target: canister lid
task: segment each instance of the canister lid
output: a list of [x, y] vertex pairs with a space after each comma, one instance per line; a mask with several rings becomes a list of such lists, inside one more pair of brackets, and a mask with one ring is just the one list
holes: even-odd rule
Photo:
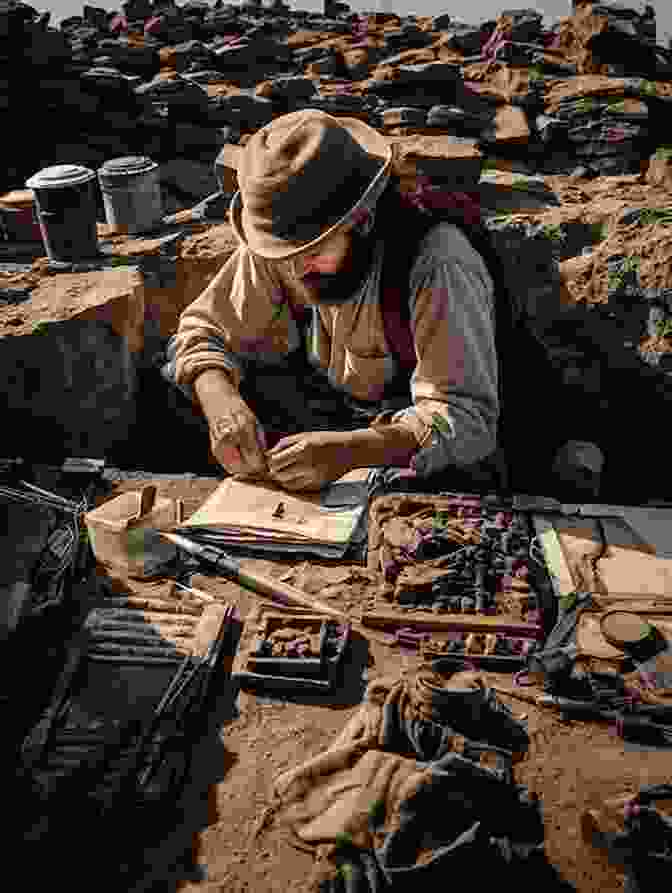
[[107, 175], [124, 175], [144, 173], [156, 168], [157, 164], [148, 157], [140, 156], [126, 156], [109, 160], [103, 164], [99, 171]]
[[628, 611], [617, 610], [605, 614], [600, 621], [600, 626], [602, 633], [607, 641], [616, 648], [625, 649], [637, 645], [654, 633], [654, 629], [636, 614]]
[[95, 178], [95, 172], [83, 166], [70, 164], [49, 167], [43, 169], [26, 181], [26, 186], [33, 189], [56, 188], [81, 184]]

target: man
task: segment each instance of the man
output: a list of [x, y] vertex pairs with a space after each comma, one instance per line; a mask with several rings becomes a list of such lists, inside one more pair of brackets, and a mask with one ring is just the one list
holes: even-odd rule
[[[288, 491], [316, 490], [356, 467], [401, 466], [422, 478], [448, 469], [472, 467], [496, 450], [499, 409], [493, 282], [483, 259], [459, 228], [446, 221], [430, 226], [406, 259], [408, 270], [399, 272], [400, 257], [409, 247], [410, 231], [391, 177], [392, 154], [386, 139], [362, 122], [309, 109], [279, 117], [255, 133], [242, 152], [238, 168], [239, 191], [232, 200], [230, 217], [240, 245], [200, 297], [182, 313], [177, 333], [171, 341], [164, 374], [198, 405], [208, 421], [212, 453], [230, 474], [269, 477]], [[400, 301], [408, 307], [412, 362], [405, 367], [394, 347], [382, 301], [393, 270]]]

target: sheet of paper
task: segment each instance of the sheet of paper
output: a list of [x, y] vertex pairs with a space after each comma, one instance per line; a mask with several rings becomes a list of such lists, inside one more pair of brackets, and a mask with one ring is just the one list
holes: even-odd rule
[[224, 529], [229, 535], [237, 532], [244, 537], [254, 535], [256, 539], [285, 541], [289, 538], [306, 542], [320, 542], [332, 544], [344, 544], [349, 541], [365, 507], [336, 511], [322, 507], [320, 493], [294, 495], [267, 483], [253, 483], [227, 478], [194, 514], [180, 526], [186, 529], [197, 526], [215, 530]]

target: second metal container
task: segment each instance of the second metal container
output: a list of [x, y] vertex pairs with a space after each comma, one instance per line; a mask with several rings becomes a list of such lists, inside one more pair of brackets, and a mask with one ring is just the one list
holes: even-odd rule
[[155, 229], [161, 221], [163, 215], [159, 179], [159, 168], [157, 163], [146, 157], [138, 156], [128, 156], [109, 160], [97, 171], [102, 193], [107, 222], [112, 225], [122, 227], [129, 233], [145, 232]]

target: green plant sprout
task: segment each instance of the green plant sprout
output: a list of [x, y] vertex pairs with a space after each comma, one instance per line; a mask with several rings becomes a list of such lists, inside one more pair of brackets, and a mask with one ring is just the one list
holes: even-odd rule
[[632, 256], [623, 260], [618, 271], [613, 271], [608, 274], [608, 286], [609, 290], [617, 290], [621, 288], [625, 285], [625, 275], [629, 273], [634, 273], [640, 270], [640, 258], [636, 256]]
[[640, 92], [645, 95], [652, 96], [657, 96], [657, 91], [656, 84], [648, 80], [644, 80], [640, 88]]
[[585, 97], [578, 100], [576, 104], [576, 108], [577, 112], [582, 113], [588, 113], [594, 110], [596, 106], [595, 100], [589, 97]]
[[374, 826], [378, 826], [384, 821], [386, 810], [385, 799], [376, 799], [371, 805], [369, 812], [369, 817]]
[[620, 273], [616, 272], [610, 272], [608, 275], [608, 288], [610, 291], [614, 291], [618, 290], [623, 287], [624, 283], [623, 277]]
[[350, 863], [343, 863], [337, 870], [337, 875], [345, 881], [349, 881], [353, 878], [354, 870], [353, 865]]
[[544, 79], [544, 75], [542, 70], [540, 66], [536, 65], [537, 66], [532, 66], [529, 70], [529, 81], [539, 81]]
[[487, 158], [482, 161], [481, 168], [482, 172], [490, 171], [492, 170], [496, 170], [497, 165], [495, 159]]
[[509, 225], [513, 223], [514, 219], [512, 214], [498, 214], [493, 217], [493, 222], [500, 223], [505, 225]]
[[594, 241], [602, 241], [607, 238], [609, 228], [607, 222], [596, 222], [591, 225], [591, 234]]
[[648, 208], [641, 211], [639, 217], [639, 223], [643, 225], [653, 225], [657, 224], [668, 225], [672, 224], [672, 208], [668, 209], [659, 208], [655, 209]]
[[625, 112], [625, 101], [616, 101], [609, 104], [608, 107], [609, 111], [619, 113]]
[[275, 306], [272, 318], [272, 322], [275, 322], [282, 317], [285, 313], [287, 309], [287, 305], [284, 303], [279, 305]]
[[32, 334], [45, 334], [47, 330], [47, 321], [37, 321], [33, 326], [32, 330]]
[[436, 412], [432, 416], [432, 428], [438, 433], [442, 433], [452, 435], [452, 430], [447, 420]]
[[564, 241], [566, 238], [566, 234], [564, 233], [560, 224], [545, 224], [542, 229], [544, 236], [552, 241]]
[[435, 513], [432, 519], [432, 523], [434, 528], [438, 530], [444, 529], [451, 519], [449, 512], [445, 511], [439, 511]]
[[564, 595], [560, 598], [560, 605], [563, 611], [570, 611], [575, 605], [577, 600], [577, 596], [576, 592], [571, 592]]
[[511, 184], [511, 188], [516, 189], [523, 189], [523, 190], [528, 188], [528, 181], [527, 177], [522, 176], [518, 176], [513, 179]]
[[353, 844], [353, 839], [351, 834], [347, 832], [338, 832], [335, 837], [335, 843], [338, 848], [342, 848], [351, 847]]
[[133, 561], [141, 561], [145, 552], [145, 528], [132, 528], [127, 531], [126, 547], [129, 559]]
[[656, 323], [656, 329], [658, 337], [663, 338], [672, 338], [672, 319], [667, 319], [665, 320], [661, 320]]
[[621, 272], [626, 273], [637, 272], [640, 267], [640, 258], [636, 256], [632, 256], [623, 260], [621, 267]]
[[672, 147], [665, 146], [661, 146], [655, 151], [654, 158], [657, 160], [662, 160], [666, 161], [672, 159]]

